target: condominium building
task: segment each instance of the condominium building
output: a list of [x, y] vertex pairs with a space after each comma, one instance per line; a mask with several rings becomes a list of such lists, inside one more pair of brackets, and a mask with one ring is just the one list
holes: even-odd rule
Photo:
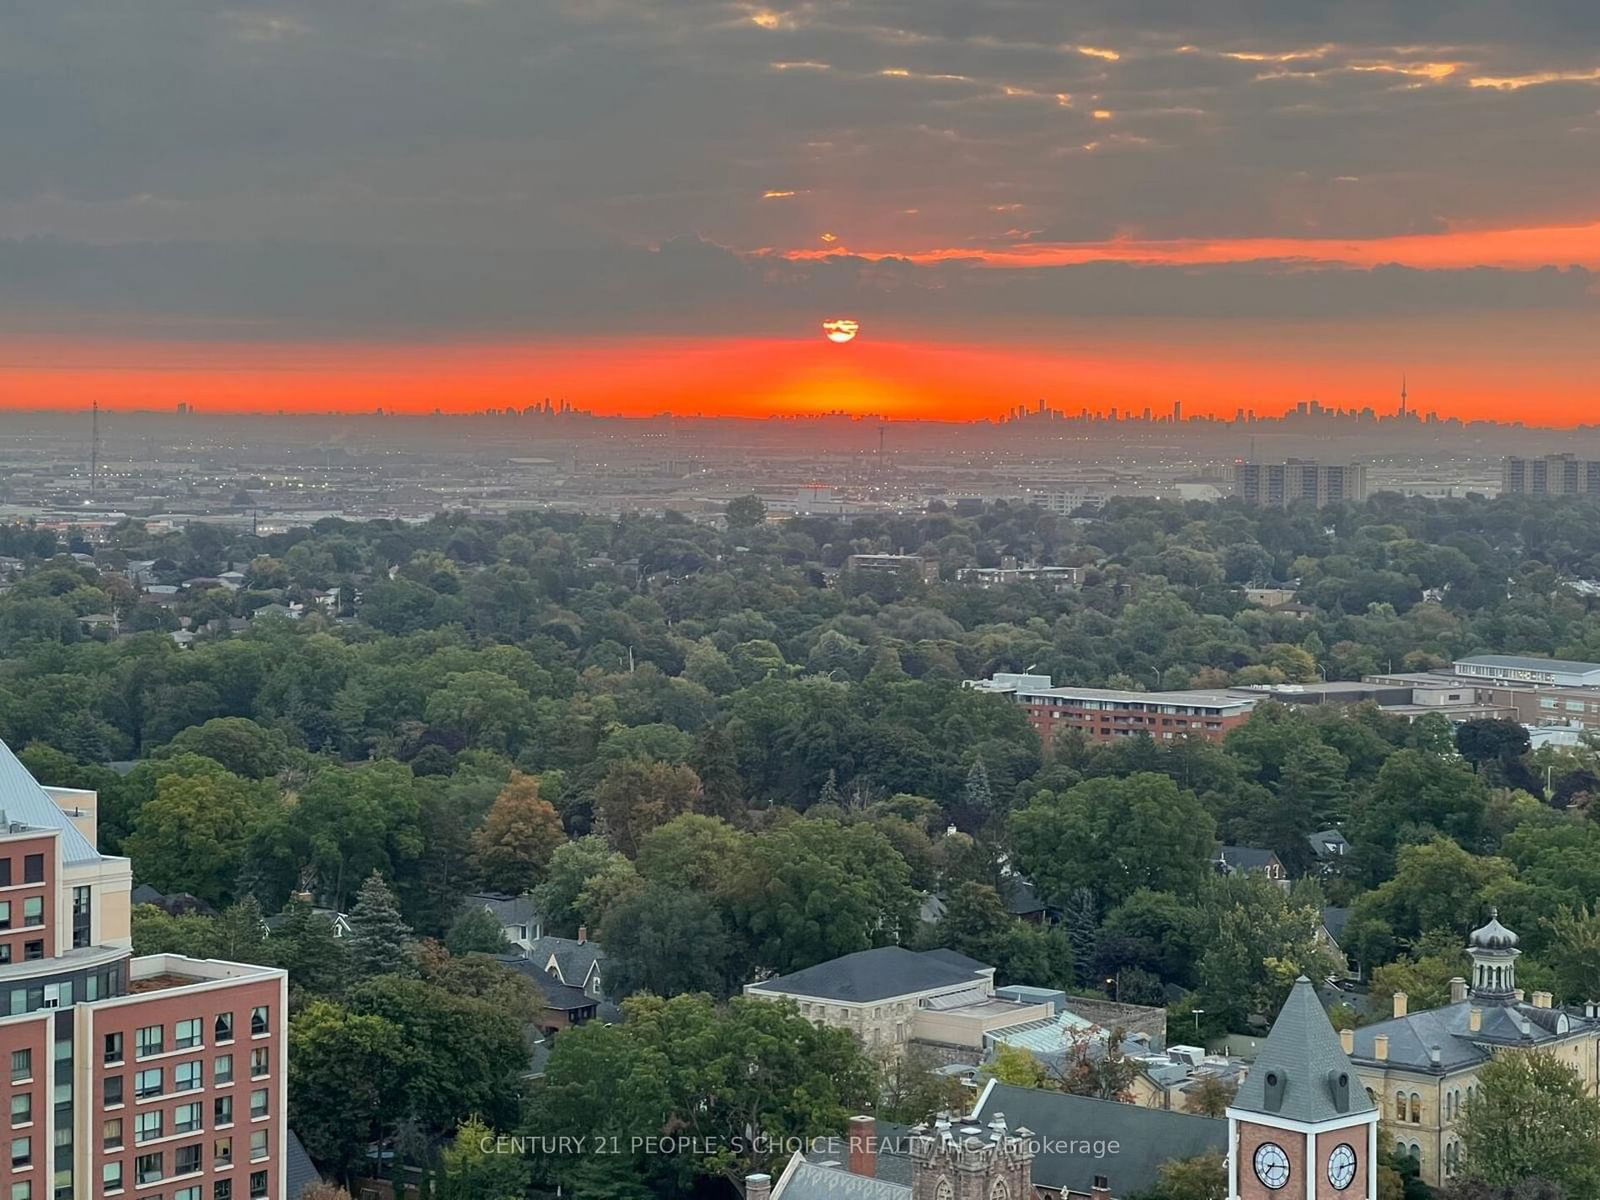
[[86, 1200], [125, 1195], [132, 1200], [285, 1200], [287, 976], [283, 970], [173, 955], [132, 956], [129, 860], [97, 852], [95, 793], [42, 787], [0, 742], [0, 1119], [9, 1121], [9, 1156], [0, 1151], [0, 1200]]
[[1512, 494], [1553, 495], [1600, 495], [1600, 461], [1582, 460], [1569, 453], [1530, 458], [1507, 456], [1502, 463], [1502, 492]]
[[1010, 696], [1025, 709], [1028, 719], [1048, 750], [1052, 737], [1061, 730], [1077, 730], [1090, 740], [1108, 742], [1144, 733], [1158, 741], [1170, 741], [1181, 736], [1196, 736], [1219, 742], [1228, 731], [1247, 720], [1257, 703], [1266, 697], [1218, 692], [1184, 691], [1139, 692], [1097, 688], [1053, 687], [1049, 675], [998, 673], [990, 679], [970, 681], [965, 685], [974, 690]]
[[1295, 503], [1310, 503], [1319, 507], [1330, 503], [1365, 500], [1367, 493], [1366, 467], [1362, 464], [1340, 465], [1321, 464], [1315, 460], [1290, 459], [1281, 463], [1242, 462], [1235, 464], [1233, 495], [1253, 504], [1271, 507], [1286, 507]]

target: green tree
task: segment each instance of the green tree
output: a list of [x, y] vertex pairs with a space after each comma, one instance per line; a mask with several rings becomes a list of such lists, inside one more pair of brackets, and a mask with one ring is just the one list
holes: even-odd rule
[[337, 937], [330, 916], [315, 910], [306, 896], [297, 895], [292, 897], [273, 925], [266, 948], [273, 964], [288, 971], [292, 1002], [299, 1002], [308, 997], [333, 997], [342, 993], [350, 974], [349, 949], [345, 941]]
[[318, 999], [296, 1014], [290, 1022], [289, 1120], [315, 1159], [341, 1178], [348, 1179], [364, 1164], [368, 1144], [384, 1137], [405, 1112], [409, 1057], [399, 1027], [377, 1015], [355, 1014], [337, 1004]]
[[410, 975], [416, 972], [414, 934], [401, 916], [395, 896], [381, 875], [375, 871], [363, 882], [358, 892], [356, 903], [349, 916], [350, 931], [347, 939], [351, 966], [357, 979], [364, 979], [379, 975]]
[[750, 494], [730, 500], [725, 509], [727, 523], [730, 529], [743, 531], [764, 524], [767, 518], [767, 508], [758, 496]]
[[1139, 1196], [1134, 1200], [1225, 1200], [1227, 1193], [1227, 1166], [1224, 1154], [1214, 1152], [1185, 1159], [1174, 1159], [1164, 1162], [1159, 1168], [1156, 1182], [1152, 1190]]
[[262, 785], [225, 772], [198, 777], [168, 776], [158, 782], [155, 796], [140, 809], [132, 835], [126, 841], [126, 851], [136, 861], [140, 878], [163, 892], [186, 891], [215, 904], [225, 901], [238, 874], [246, 842], [274, 801]]
[[1320, 912], [1313, 906], [1298, 904], [1273, 882], [1253, 873], [1213, 878], [1203, 899], [1201, 918], [1208, 939], [1196, 969], [1196, 1004], [1228, 1029], [1243, 1030], [1252, 1016], [1266, 1017], [1277, 1012], [1299, 974], [1323, 979], [1334, 967], [1315, 935], [1321, 923]]
[[544, 880], [534, 891], [535, 904], [545, 917], [549, 931], [562, 936], [573, 937], [582, 924], [598, 928], [607, 902], [626, 894], [641, 885], [632, 863], [595, 834], [563, 844], [552, 854]]
[[1600, 912], [1586, 905], [1575, 908], [1562, 907], [1552, 916], [1543, 919], [1543, 924], [1550, 936], [1546, 960], [1555, 973], [1562, 1000], [1571, 1003], [1578, 1003], [1600, 995]]
[[454, 921], [446, 935], [445, 944], [452, 956], [474, 953], [490, 954], [503, 953], [511, 949], [511, 944], [507, 941], [500, 920], [480, 905], [469, 904]]
[[960, 1079], [939, 1070], [941, 1063], [927, 1048], [914, 1046], [888, 1048], [878, 1056], [876, 1064], [882, 1091], [877, 1113], [885, 1120], [912, 1126], [932, 1121], [939, 1113], [964, 1112], [970, 1105], [970, 1098]]
[[1573, 1069], [1547, 1052], [1518, 1050], [1499, 1054], [1480, 1070], [1477, 1098], [1467, 1106], [1459, 1127], [1466, 1154], [1466, 1174], [1493, 1187], [1513, 1188], [1530, 1179], [1546, 1179], [1574, 1197], [1600, 1195], [1600, 1099], [1593, 1097]]
[[743, 863], [734, 864], [725, 895], [732, 926], [749, 946], [755, 965], [783, 974], [845, 954], [897, 941], [914, 923], [920, 899], [909, 884], [910, 869], [879, 831], [866, 824], [842, 826], [831, 819], [794, 820], [754, 839]]
[[1039, 1088], [1045, 1085], [1046, 1075], [1042, 1065], [1027, 1050], [1007, 1044], [1001, 1044], [985, 1068], [986, 1073], [1003, 1084], [1029, 1088]]
[[457, 1127], [454, 1140], [440, 1152], [440, 1174], [435, 1192], [437, 1200], [522, 1200], [527, 1194], [531, 1178], [530, 1165], [519, 1153], [498, 1152], [495, 1131], [474, 1116]]
[[284, 735], [243, 717], [218, 717], [179, 733], [155, 754], [155, 758], [166, 758], [185, 753], [193, 753], [213, 759], [235, 774], [250, 779], [267, 779], [285, 767], [288, 757], [288, 746]]
[[[531, 1128], [556, 1137], [588, 1129], [590, 1136], [616, 1136], [625, 1147], [636, 1137], [670, 1128], [706, 1147], [671, 1160], [638, 1152], [627, 1163], [634, 1178], [649, 1178], [667, 1170], [736, 1182], [752, 1171], [769, 1169], [787, 1156], [780, 1148], [788, 1141], [837, 1132], [851, 1114], [871, 1105], [877, 1094], [876, 1072], [849, 1032], [811, 1025], [789, 1004], [736, 996], [720, 1007], [701, 994], [665, 999], [639, 994], [624, 1003], [625, 1020], [619, 1025], [586, 1024], [561, 1036], [548, 1063], [544, 1087], [534, 1096]], [[557, 1177], [569, 1176], [576, 1163], [556, 1163]]]
[[1190, 1095], [1186, 1111], [1200, 1115], [1219, 1119], [1225, 1116], [1226, 1109], [1233, 1101], [1238, 1089], [1238, 1082], [1225, 1080], [1216, 1075], [1206, 1074], [1196, 1083]]
[[618, 999], [643, 991], [666, 997], [685, 992], [704, 992], [720, 998], [730, 991], [730, 944], [719, 910], [705, 895], [667, 884], [652, 883], [612, 905], [598, 931], [598, 940], [606, 952], [607, 993]]
[[745, 853], [749, 837], [719, 818], [688, 812], [648, 831], [640, 840], [635, 866], [641, 877], [649, 882], [709, 893], [717, 891], [727, 877], [730, 865], [740, 860]]
[[1033, 880], [1042, 898], [1060, 901], [1076, 887], [1089, 887], [1102, 905], [1116, 905], [1140, 887], [1193, 897], [1206, 877], [1215, 838], [1215, 822], [1192, 793], [1181, 789], [1166, 775], [1139, 773], [1125, 779], [1104, 778], [1088, 780], [1060, 793], [1038, 792], [1012, 817], [1012, 836], [1021, 870]]

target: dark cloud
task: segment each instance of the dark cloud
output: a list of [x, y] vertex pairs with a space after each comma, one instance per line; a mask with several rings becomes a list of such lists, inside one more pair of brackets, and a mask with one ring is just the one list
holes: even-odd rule
[[389, 329], [569, 329], [576, 318], [591, 330], [760, 325], [822, 300], [893, 303], [930, 322], [977, 302], [1034, 323], [1100, 306], [1111, 315], [1342, 315], [1592, 303], [1578, 273], [1312, 271], [1272, 265], [1191, 270], [1111, 266], [1014, 273], [836, 263], [791, 269], [718, 249], [817, 247], [826, 232], [852, 248], [982, 247], [1020, 240], [1280, 236], [1377, 237], [1476, 225], [1579, 223], [1600, 179], [1600, 81], [1586, 81], [1600, 37], [1600, 7], [1587, 1], [1213, 0], [794, 0], [279, 0], [275, 3], [80, 0], [10, 7], [0, 22], [0, 304], [13, 328], [90, 317], [152, 325], [364, 335]]

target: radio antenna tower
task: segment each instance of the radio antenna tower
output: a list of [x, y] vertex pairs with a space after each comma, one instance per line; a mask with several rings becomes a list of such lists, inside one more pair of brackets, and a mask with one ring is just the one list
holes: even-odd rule
[[91, 454], [89, 488], [89, 492], [91, 499], [97, 495], [99, 455], [100, 451], [100, 439], [98, 423], [98, 400], [93, 400], [92, 405], [91, 432]]

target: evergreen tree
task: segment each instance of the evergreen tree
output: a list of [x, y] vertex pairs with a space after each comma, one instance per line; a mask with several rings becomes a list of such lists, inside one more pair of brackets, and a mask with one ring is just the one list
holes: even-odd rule
[[994, 802], [987, 768], [982, 756], [975, 756], [966, 779], [963, 802], [975, 829], [985, 824], [993, 814]]
[[743, 785], [738, 772], [733, 742], [724, 725], [711, 725], [702, 733], [696, 744], [690, 763], [700, 778], [702, 786], [702, 812], [735, 823], [744, 815]]
[[843, 808], [843, 798], [837, 783], [837, 775], [835, 769], [830, 768], [818, 796], [817, 804], [830, 804]]
[[214, 922], [214, 930], [218, 957], [231, 961], [260, 964], [266, 957], [265, 945], [267, 929], [261, 907], [253, 895], [247, 895], [220, 913]]
[[413, 975], [417, 972], [413, 949], [414, 933], [402, 918], [394, 895], [380, 873], [375, 871], [362, 883], [349, 918], [351, 929], [348, 939], [352, 966], [356, 976], [361, 979], [390, 974]]
[[1099, 917], [1094, 894], [1091, 889], [1080, 887], [1068, 893], [1062, 907], [1062, 924], [1073, 953], [1074, 963], [1087, 964], [1094, 960], [1099, 940]]
[[304, 996], [334, 996], [341, 993], [348, 979], [349, 953], [346, 943], [335, 936], [331, 919], [314, 910], [307, 894], [301, 891], [292, 897], [274, 925], [267, 946], [272, 964], [285, 969], [289, 975], [292, 1001], [297, 1005]]

